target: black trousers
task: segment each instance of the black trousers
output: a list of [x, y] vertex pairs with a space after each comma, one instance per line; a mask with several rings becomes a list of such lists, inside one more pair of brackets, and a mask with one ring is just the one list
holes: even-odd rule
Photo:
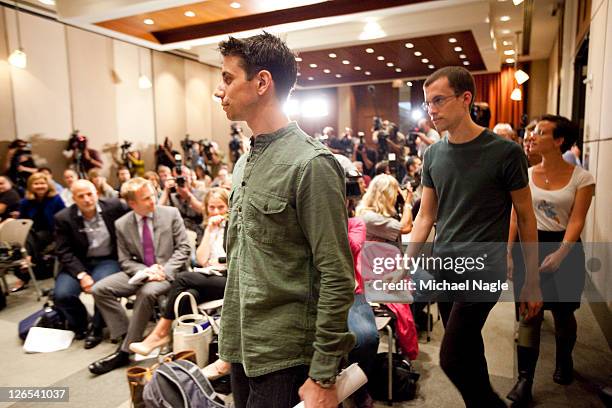
[[231, 368], [231, 377], [232, 391], [236, 408], [290, 408], [296, 405], [300, 402], [298, 391], [308, 377], [309, 366], [303, 365], [292, 367], [256, 377], [247, 377], [242, 364], [236, 363], [232, 363]]
[[507, 407], [495, 392], [490, 384], [483, 340], [481, 332], [489, 313], [497, 302], [439, 302], [438, 304], [445, 328], [445, 332], [440, 349], [440, 364], [444, 372], [461, 393], [467, 408], [494, 407]]
[[[171, 287], [168, 293], [168, 300], [163, 317], [173, 321], [176, 317], [174, 311], [174, 303], [179, 294], [185, 291], [188, 291], [193, 294], [198, 304], [208, 301], [223, 299], [226, 281], [226, 277], [214, 276], [205, 275], [197, 272], [184, 272], [178, 274]], [[183, 298], [179, 308], [179, 313], [183, 314], [192, 313], [188, 299]]]

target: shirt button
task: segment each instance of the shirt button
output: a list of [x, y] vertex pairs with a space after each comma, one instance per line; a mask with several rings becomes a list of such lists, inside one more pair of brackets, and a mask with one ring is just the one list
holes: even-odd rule
[[242, 211], [242, 207], [239, 207], [238, 210], [240, 213]]
[[246, 182], [243, 181], [241, 184], [243, 187], [246, 186]]

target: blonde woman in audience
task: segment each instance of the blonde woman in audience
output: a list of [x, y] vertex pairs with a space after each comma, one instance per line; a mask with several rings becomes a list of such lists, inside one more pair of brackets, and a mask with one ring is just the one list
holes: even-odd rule
[[[595, 180], [591, 174], [580, 167], [569, 164], [562, 158], [562, 152], [572, 146], [578, 135], [578, 126], [564, 117], [553, 115], [544, 115], [538, 123], [531, 137], [530, 153], [541, 156], [541, 162], [529, 169], [529, 182], [537, 224], [540, 262], [540, 284], [545, 307], [532, 319], [521, 319], [517, 344], [518, 381], [507, 397], [514, 402], [513, 406], [527, 406], [532, 398], [532, 387], [540, 346], [540, 334], [544, 310], [551, 310], [554, 319], [556, 347], [556, 366], [552, 381], [562, 385], [569, 385], [573, 379], [573, 367], [572, 352], [576, 341], [577, 325], [574, 313], [580, 306], [581, 296], [585, 283], [585, 254], [579, 240], [595, 188]], [[508, 250], [508, 276], [514, 280], [515, 295], [517, 299], [525, 280], [525, 274], [522, 262], [514, 263], [511, 255], [517, 228], [516, 217], [513, 213]]]
[[[56, 191], [54, 185], [46, 174], [38, 172], [33, 174], [28, 178], [25, 198], [21, 200], [19, 210], [20, 218], [33, 220], [33, 224], [27, 239], [26, 247], [33, 263], [33, 269], [37, 278], [47, 278], [51, 276], [51, 269], [48, 260], [53, 248], [54, 215], [65, 207], [63, 201]], [[31, 278], [25, 269], [15, 272], [18, 279], [16, 284], [10, 291], [14, 292], [24, 289]]]
[[117, 198], [119, 194], [113, 187], [108, 184], [106, 178], [101, 175], [101, 170], [98, 168], [94, 168], [89, 170], [87, 174], [89, 180], [93, 183], [96, 188], [99, 198]]
[[[356, 210], [356, 216], [364, 220], [366, 227], [366, 239], [369, 241], [379, 241], [393, 243], [399, 243], [400, 235], [409, 233], [412, 229], [413, 224], [411, 207], [412, 192], [408, 191], [406, 197], [402, 196], [399, 184], [393, 176], [385, 174], [380, 174], [373, 178], [368, 188]], [[397, 219], [396, 203], [400, 194], [405, 202], [400, 219]]]
[[[176, 317], [174, 313], [174, 303], [179, 294], [185, 291], [191, 292], [199, 303], [223, 298], [226, 280], [226, 276], [209, 275], [197, 272], [187, 272], [177, 275], [168, 293], [168, 302], [163, 316], [158, 322], [153, 331], [146, 337], [144, 341], [130, 344], [130, 350], [141, 355], [147, 355], [154, 349], [170, 342], [170, 331], [173, 321]], [[206, 227], [203, 238], [196, 252], [197, 263], [204, 267], [217, 265], [223, 261], [226, 255], [223, 244], [223, 236], [228, 208], [228, 192], [221, 188], [214, 188], [209, 191], [204, 200], [205, 216]], [[215, 372], [216, 376], [224, 374], [225, 367], [222, 363], [211, 365]], [[229, 371], [229, 364], [226, 369]]]

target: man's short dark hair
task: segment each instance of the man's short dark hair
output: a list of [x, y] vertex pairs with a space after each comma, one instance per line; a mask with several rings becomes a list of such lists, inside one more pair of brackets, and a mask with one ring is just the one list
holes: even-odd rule
[[120, 171], [124, 170], [128, 170], [129, 172], [129, 168], [128, 167], [124, 165], [119, 165], [121, 166], [118, 166], [117, 171], [117, 175]]
[[540, 121], [547, 121], [553, 123], [555, 126], [553, 130], [553, 138], [555, 139], [564, 138], [563, 142], [560, 148], [562, 153], [563, 153], [570, 149], [575, 142], [577, 141], [579, 133], [579, 128], [577, 124], [562, 116], [548, 114], [541, 116]]
[[475, 100], [475, 85], [473, 76], [467, 69], [457, 66], [449, 66], [437, 70], [428, 77], [423, 84], [424, 89], [440, 78], [447, 77], [450, 86], [456, 95], [460, 95], [466, 91], [470, 92], [472, 96], [470, 104], [470, 111]]
[[283, 100], [288, 97], [296, 82], [297, 74], [297, 65], [294, 54], [280, 38], [266, 32], [262, 34], [243, 39], [240, 39], [230, 36], [228, 40], [219, 43], [219, 50], [223, 56], [233, 56], [240, 57], [240, 65], [245, 70], [247, 80], [251, 80], [259, 71], [266, 70], [271, 73], [275, 86], [277, 98]]

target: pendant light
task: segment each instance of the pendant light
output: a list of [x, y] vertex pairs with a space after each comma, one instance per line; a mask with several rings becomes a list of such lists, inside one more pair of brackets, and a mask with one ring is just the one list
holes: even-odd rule
[[18, 48], [12, 51], [12, 52], [8, 58], [8, 62], [15, 67], [22, 69], [25, 69], [27, 66], [27, 56], [23, 49], [21, 40], [21, 36], [19, 20], [19, 10], [17, 0], [15, 3], [15, 13], [17, 33], [18, 44]]

